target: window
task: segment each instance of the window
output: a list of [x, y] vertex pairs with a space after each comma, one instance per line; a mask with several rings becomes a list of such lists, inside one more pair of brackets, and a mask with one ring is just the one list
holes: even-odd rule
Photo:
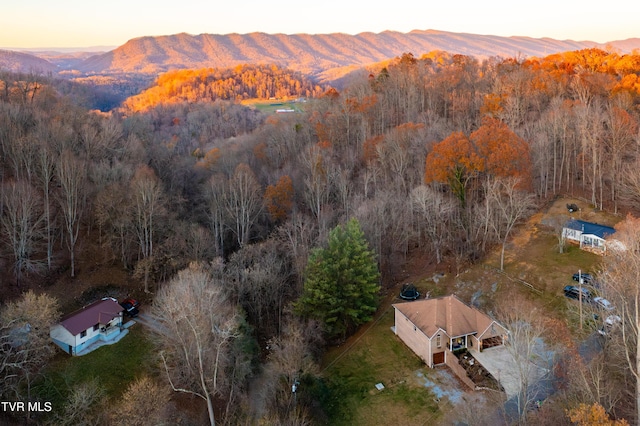
[[87, 333], [87, 331], [85, 330], [81, 332], [80, 337], [82, 338], [86, 337]]
[[439, 348], [441, 347], [441, 336], [439, 333], [436, 337], [436, 347]]
[[99, 324], [97, 324], [93, 326], [93, 331], [97, 331], [99, 328]]

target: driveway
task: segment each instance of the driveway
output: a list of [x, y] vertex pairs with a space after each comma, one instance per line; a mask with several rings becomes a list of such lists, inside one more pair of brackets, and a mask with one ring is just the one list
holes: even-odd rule
[[[472, 356], [501, 384], [504, 389], [508, 400], [518, 394], [520, 390], [520, 371], [514, 358], [504, 346], [499, 346], [483, 350], [483, 352], [471, 351]], [[541, 379], [548, 371], [546, 369], [531, 363], [529, 374], [529, 384], [532, 385]]]

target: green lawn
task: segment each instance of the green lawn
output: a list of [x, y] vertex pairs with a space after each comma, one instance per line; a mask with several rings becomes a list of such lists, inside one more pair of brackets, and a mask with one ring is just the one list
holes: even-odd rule
[[249, 100], [242, 101], [242, 105], [249, 105], [254, 107], [260, 111], [266, 114], [275, 114], [279, 109], [288, 110], [293, 110], [296, 112], [301, 112], [303, 107], [304, 103], [287, 101], [277, 100], [262, 100], [253, 99]]
[[[417, 382], [415, 374], [417, 370], [423, 369], [424, 365], [393, 333], [390, 328], [394, 323], [393, 308], [389, 308], [376, 323], [372, 325], [350, 346], [334, 348], [326, 355], [323, 376], [325, 380], [326, 392], [323, 405], [329, 418], [327, 423], [335, 425], [408, 424], [424, 424], [437, 418], [440, 414], [438, 406], [429, 390]], [[383, 383], [385, 389], [379, 392], [375, 387], [376, 383]]]
[[147, 337], [146, 331], [139, 323], [129, 328], [129, 334], [115, 344], [102, 347], [86, 355], [79, 357], [72, 357], [60, 351], [45, 370], [43, 378], [36, 383], [34, 391], [42, 400], [51, 402], [54, 411], [61, 409], [65, 404], [70, 391], [78, 385], [95, 379], [108, 398], [113, 398], [119, 396], [135, 378], [147, 374], [151, 368], [149, 360], [153, 351], [152, 344]]

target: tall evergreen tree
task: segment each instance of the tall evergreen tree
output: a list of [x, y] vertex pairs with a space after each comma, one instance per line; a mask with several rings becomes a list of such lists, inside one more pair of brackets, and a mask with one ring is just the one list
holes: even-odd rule
[[328, 248], [315, 248], [309, 256], [303, 293], [296, 305], [296, 310], [301, 315], [319, 320], [323, 323], [325, 332], [330, 339], [343, 338], [356, 327], [371, 320], [379, 302], [378, 297], [380, 288], [378, 271], [374, 253], [370, 250], [357, 220], [351, 219], [345, 226], [339, 225], [329, 233]]

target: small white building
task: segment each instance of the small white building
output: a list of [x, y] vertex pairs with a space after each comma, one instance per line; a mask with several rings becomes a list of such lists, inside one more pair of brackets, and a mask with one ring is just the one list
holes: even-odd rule
[[563, 228], [563, 238], [570, 243], [578, 244], [581, 249], [590, 251], [600, 254], [606, 253], [606, 243], [605, 239], [615, 233], [615, 229], [611, 227], [594, 223], [587, 222], [571, 218]]
[[50, 336], [55, 344], [71, 355], [79, 355], [88, 352], [89, 346], [97, 342], [113, 342], [119, 340], [127, 331], [123, 326], [123, 307], [113, 298], [108, 297], [102, 299], [66, 316], [57, 324], [50, 328]]

